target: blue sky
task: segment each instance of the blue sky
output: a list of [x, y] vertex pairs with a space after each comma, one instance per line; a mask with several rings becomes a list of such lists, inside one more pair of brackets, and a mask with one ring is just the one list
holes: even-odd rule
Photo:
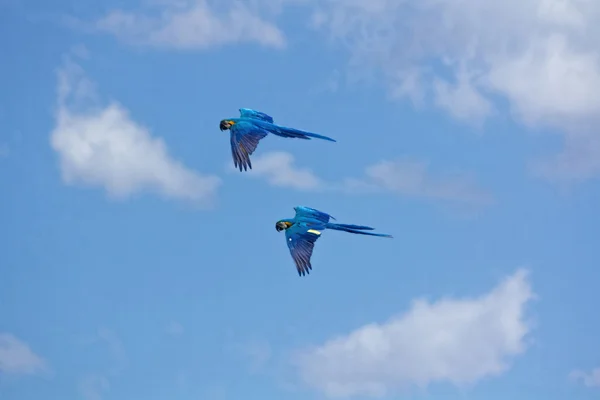
[[[70, 399], [96, 400], [153, 399], [443, 399], [588, 400], [600, 396], [597, 249], [600, 141], [596, 128], [600, 107], [599, 4], [573, 0], [404, 1], [260, 0], [245, 2], [185, 0], [127, 2], [0, 0], [0, 194], [0, 398], [9, 400]], [[346, 223], [367, 224], [395, 237], [390, 240], [327, 231], [314, 248], [312, 274], [299, 278], [282, 235], [273, 229], [277, 219], [292, 217], [295, 205], [315, 207]], [[233, 169], [228, 134], [217, 129], [220, 119], [237, 116], [241, 106], [272, 114], [277, 123], [332, 136], [338, 143], [266, 137], [252, 157], [254, 170], [243, 174]]]

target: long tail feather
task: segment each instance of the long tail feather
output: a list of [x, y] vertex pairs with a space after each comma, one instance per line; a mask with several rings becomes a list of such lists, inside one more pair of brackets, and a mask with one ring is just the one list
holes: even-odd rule
[[356, 230], [374, 230], [374, 228], [366, 226], [350, 224], [333, 224], [339, 227]]
[[329, 229], [337, 230], [357, 234], [367, 235], [381, 237], [393, 238], [393, 236], [388, 234], [382, 234], [378, 233], [366, 232], [363, 230], [371, 230], [375, 229], [370, 227], [345, 224], [329, 223], [325, 226]]
[[253, 119], [253, 124], [260, 127], [268, 132], [282, 137], [307, 139], [308, 140], [311, 138], [317, 138], [334, 142], [336, 142], [336, 140], [326, 136], [310, 132], [292, 128], [281, 126], [274, 123], [259, 119]]
[[322, 135], [310, 132], [294, 129], [292, 128], [280, 127], [283, 131], [287, 133], [301, 135], [307, 137], [317, 138], [334, 142], [336, 142], [336, 140], [332, 138]]
[[277, 127], [269, 131], [279, 136], [288, 137], [306, 139], [310, 140], [310, 138], [317, 138], [334, 142], [336, 142], [336, 140], [326, 136], [314, 133], [286, 127], [276, 126]]

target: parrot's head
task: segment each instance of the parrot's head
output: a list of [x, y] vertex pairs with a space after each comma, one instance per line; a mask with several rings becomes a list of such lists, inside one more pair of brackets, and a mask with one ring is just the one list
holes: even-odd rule
[[279, 232], [287, 229], [292, 225], [291, 223], [286, 221], [281, 220], [276, 223], [276, 230]]
[[220, 130], [222, 131], [230, 129], [231, 126], [235, 124], [235, 122], [231, 120], [227, 119], [225, 119], [220, 121]]

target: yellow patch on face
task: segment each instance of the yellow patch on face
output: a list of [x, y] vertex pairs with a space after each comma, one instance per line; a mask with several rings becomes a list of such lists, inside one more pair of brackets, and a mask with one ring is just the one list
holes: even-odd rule
[[286, 222], [288, 221], [284, 222], [288, 228], [293, 225], [292, 224], [291, 222]]
[[322, 234], [320, 233], [322, 232], [312, 229], [310, 229], [306, 232], [312, 233], [318, 235]]
[[235, 121], [230, 120], [227, 122], [231, 125], [234, 125], [235, 123]]

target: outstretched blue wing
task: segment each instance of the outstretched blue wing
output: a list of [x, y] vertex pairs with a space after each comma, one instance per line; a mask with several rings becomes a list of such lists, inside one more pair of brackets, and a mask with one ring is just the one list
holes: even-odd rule
[[240, 116], [243, 118], [257, 119], [260, 120], [270, 123], [274, 123], [274, 121], [272, 117], [262, 112], [247, 108], [241, 108], [239, 109], [240, 113]]
[[295, 217], [296, 219], [307, 218], [316, 219], [324, 223], [328, 223], [330, 219], [336, 220], [333, 216], [313, 208], [302, 206], [295, 206], [294, 209], [296, 213]]
[[267, 136], [268, 132], [263, 130], [260, 128], [249, 122], [239, 121], [239, 122], [230, 127], [230, 139], [232, 155], [235, 167], [242, 171], [242, 167], [246, 172], [248, 168], [252, 169], [252, 166], [250, 156], [256, 149], [260, 140]]
[[321, 236], [321, 230], [307, 227], [295, 224], [295, 225], [289, 228], [285, 231], [287, 244], [291, 255], [295, 263], [299, 276], [304, 276], [305, 274], [309, 274], [312, 267], [310, 258], [311, 259], [315, 242]]

